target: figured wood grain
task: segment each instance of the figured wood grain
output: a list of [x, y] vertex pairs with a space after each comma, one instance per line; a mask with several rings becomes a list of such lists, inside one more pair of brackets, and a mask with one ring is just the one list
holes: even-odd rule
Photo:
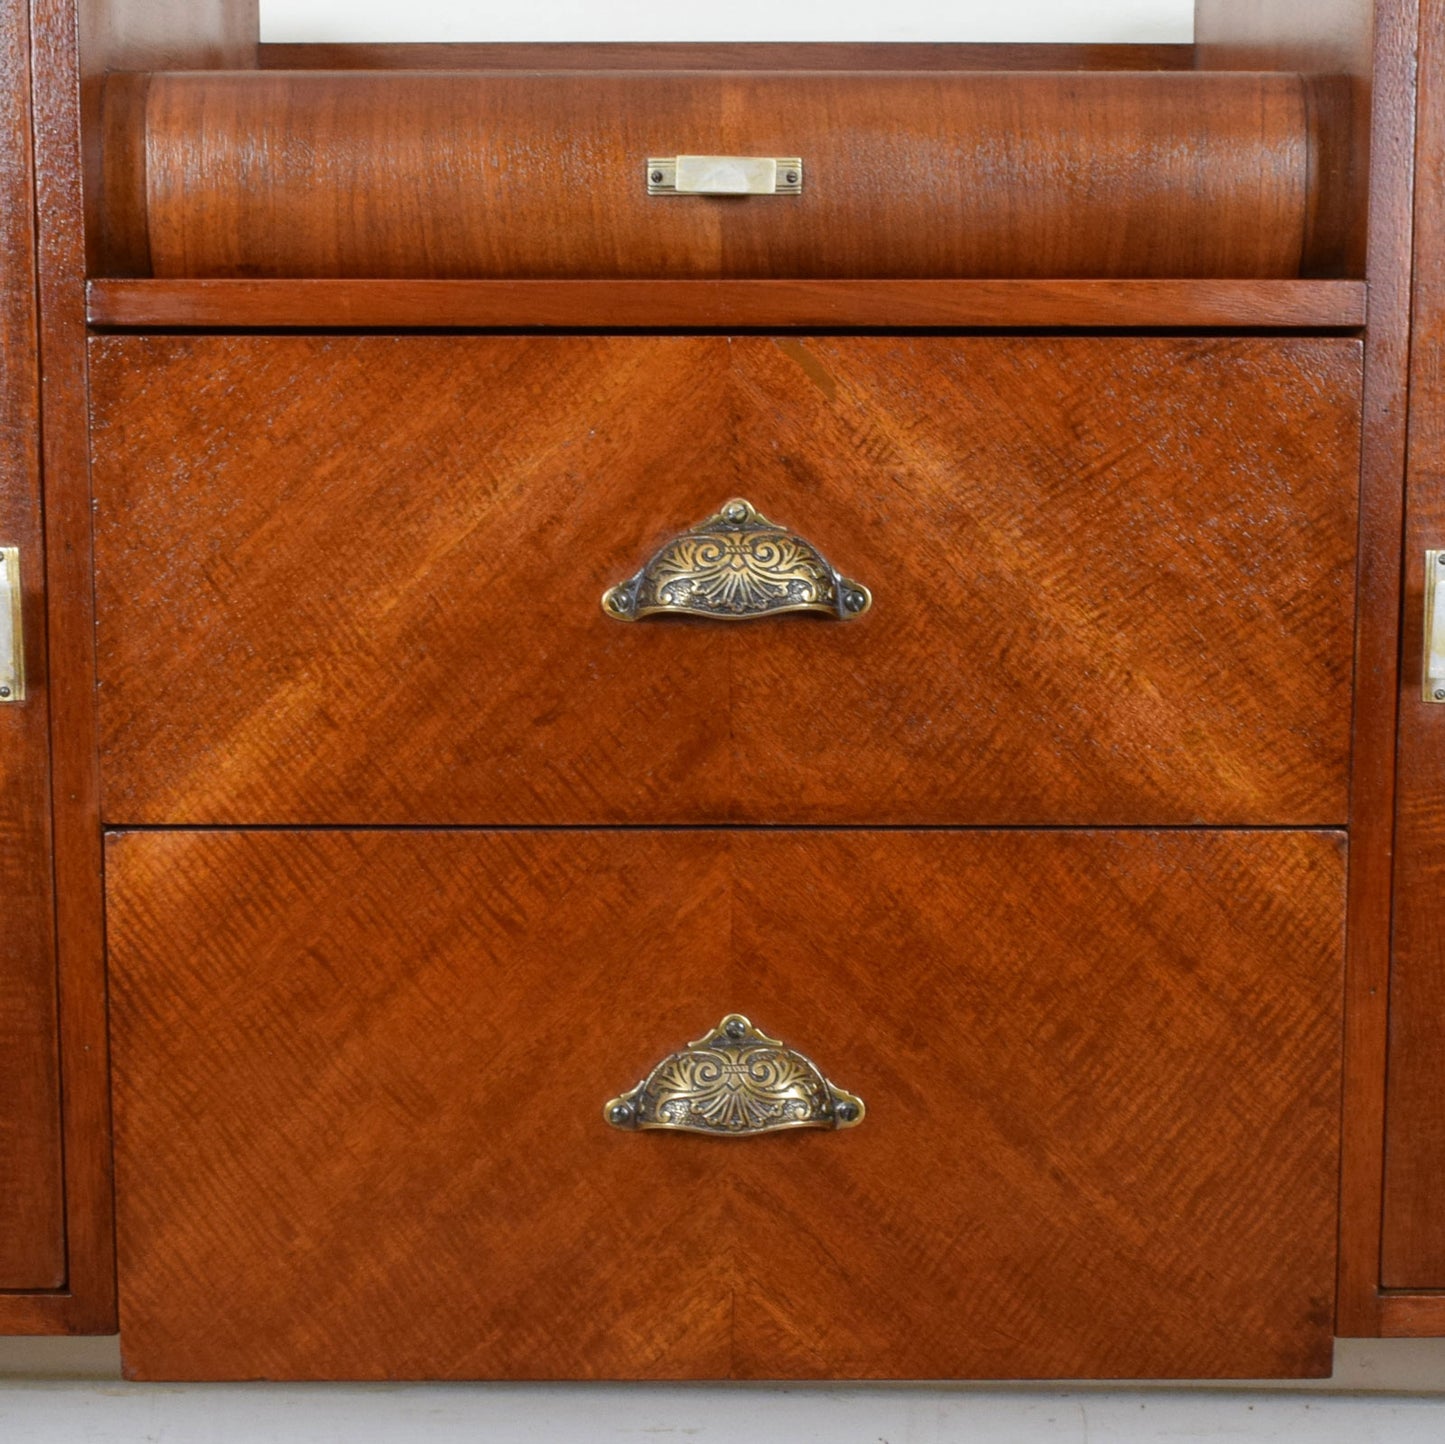
[[[123, 338], [94, 342], [96, 565], [105, 818], [112, 822], [299, 823], [906, 822], [1334, 824], [1345, 817], [1353, 596], [1359, 345], [1351, 340], [572, 338]], [[815, 543], [838, 568], [874, 589], [874, 611], [854, 624], [788, 615], [754, 623], [616, 622], [601, 613], [601, 592], [637, 569], [666, 540], [739, 494]]]
[[[86, 195], [97, 196], [85, 169], [99, 151], [86, 152], [82, 113], [101, 91], [97, 82], [112, 64], [244, 62], [238, 45], [256, 12], [249, 0], [32, 0], [29, 9], [33, 58], [31, 89], [36, 208], [18, 224], [30, 224], [36, 236], [41, 391], [38, 435], [44, 486], [44, 594], [35, 598], [47, 645], [44, 669], [31, 676], [48, 700], [52, 765], [51, 789], [63, 1111], [66, 1271], [63, 1290], [0, 1293], [0, 1333], [107, 1332], [116, 1327], [106, 1013], [95, 737], [93, 634], [85, 356]], [[6, 0], [6, 12], [26, 9], [16, 0]]]
[[[112, 836], [108, 853], [123, 1350], [136, 1378], [842, 1378], [1248, 1376], [1328, 1372], [1334, 1259], [1343, 839], [1327, 834], [678, 832], [153, 833]], [[857, 1130], [723, 1140], [608, 1129], [601, 1104], [732, 1009], [781, 1036], [866, 1100], [869, 1116]]]
[[59, 1288], [65, 1281], [64, 1220], [49, 809], [50, 799], [48, 716], [43, 639], [43, 611], [35, 247], [30, 105], [29, 20], [24, 5], [0, 2], [0, 133], [9, 139], [0, 150], [0, 545], [19, 547], [27, 637], [28, 698], [24, 704], [0, 705], [0, 1290]]
[[[1382, 1271], [1383, 1285], [1398, 1288], [1445, 1288], [1445, 1003], [1445, 934], [1442, 889], [1445, 883], [1445, 708], [1422, 701], [1424, 550], [1445, 546], [1445, 262], [1445, 209], [1441, 202], [1445, 164], [1445, 9], [1432, 0], [1422, 10], [1409, 455], [1405, 552], [1405, 616], [1399, 735], [1393, 954], [1390, 978], [1390, 1021]], [[1436, 1309], [1432, 1332], [1445, 1320], [1445, 1310]]]
[[345, 42], [269, 43], [259, 46], [260, 68], [290, 70], [705, 70], [887, 70], [904, 71], [994, 70], [1175, 70], [1192, 68], [1193, 47], [1185, 44], [1103, 43], [984, 43], [714, 42], [647, 42], [367, 43]]
[[[796, 328], [904, 329], [921, 327], [1094, 328], [1100, 327], [1325, 329], [1362, 327], [1367, 314], [1364, 282], [1333, 280], [1259, 281], [976, 280], [488, 281], [191, 280], [101, 279], [88, 284], [88, 317], [93, 327], [128, 329], [507, 329]], [[136, 253], [134, 269], [149, 269], [148, 253]]]
[[[1340, 274], [1344, 171], [1328, 157], [1347, 152], [1348, 103], [1328, 81], [1286, 75], [1173, 72], [1065, 73], [447, 73], [250, 71], [151, 75], [142, 109], [127, 78], [107, 124], [107, 146], [144, 162], [106, 166], [115, 218], [145, 232], [119, 241], [117, 266], [146, 253], [156, 278], [1014, 277], [1275, 278]], [[803, 157], [803, 194], [773, 197], [656, 197], [646, 194], [647, 158], [693, 153]]]
[[1368, 224], [1354, 238], [1370, 287], [1370, 314], [1366, 340], [1360, 566], [1351, 823], [1352, 839], [1346, 1008], [1345, 1136], [1344, 1144], [1338, 1332], [1347, 1335], [1377, 1334], [1382, 1326], [1380, 1291], [1382, 1170], [1395, 804], [1394, 800], [1397, 703], [1400, 685], [1401, 549], [1409, 357], [1416, 76], [1421, 15], [1416, 0], [1199, 0], [1195, 11], [1201, 64], [1325, 71], [1353, 76], [1356, 147], [1355, 185], [1369, 188]]

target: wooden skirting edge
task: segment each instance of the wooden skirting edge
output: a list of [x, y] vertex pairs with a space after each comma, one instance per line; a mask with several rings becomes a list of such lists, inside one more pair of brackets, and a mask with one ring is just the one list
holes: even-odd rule
[[1366, 284], [1350, 280], [1235, 281], [1003, 280], [601, 281], [503, 280], [114, 280], [88, 283], [88, 318], [91, 326], [113, 328], [243, 329], [316, 328], [530, 329], [655, 328], [1170, 328], [1351, 329], [1365, 324]]
[[1445, 1291], [1416, 1293], [1396, 1292], [1383, 1292], [1379, 1298], [1380, 1336], [1385, 1337], [1445, 1337]]

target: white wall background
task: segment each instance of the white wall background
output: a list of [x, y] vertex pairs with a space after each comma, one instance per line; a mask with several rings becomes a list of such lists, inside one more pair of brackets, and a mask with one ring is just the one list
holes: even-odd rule
[[1189, 42], [1192, 38], [1193, 0], [883, 0], [729, 0], [700, 5], [696, 0], [440, 0], [261, 0], [262, 40], [270, 42], [341, 41], [540, 41], [544, 40], [929, 41]]

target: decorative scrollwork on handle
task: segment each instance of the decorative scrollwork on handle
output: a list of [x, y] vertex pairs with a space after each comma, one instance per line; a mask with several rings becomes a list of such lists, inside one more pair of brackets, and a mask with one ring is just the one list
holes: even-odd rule
[[602, 605], [608, 616], [629, 621], [660, 614], [681, 614], [742, 621], [792, 611], [819, 612], [845, 620], [860, 616], [871, 607], [871, 592], [861, 584], [841, 576], [812, 544], [762, 515], [746, 499], [734, 498], [700, 525], [666, 543], [637, 574], [605, 592]]
[[662, 1059], [636, 1087], [605, 1105], [604, 1116], [610, 1125], [623, 1130], [665, 1129], [729, 1137], [740, 1137], [798, 1128], [841, 1129], [857, 1126], [866, 1114], [862, 1100], [830, 1083], [810, 1059], [759, 1031], [742, 1014], [729, 1014], [711, 1032]]

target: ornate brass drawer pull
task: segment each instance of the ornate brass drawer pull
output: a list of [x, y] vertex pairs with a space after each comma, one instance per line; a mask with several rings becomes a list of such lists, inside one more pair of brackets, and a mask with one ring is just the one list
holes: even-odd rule
[[603, 1111], [608, 1124], [623, 1130], [665, 1129], [731, 1137], [740, 1137], [798, 1128], [843, 1129], [858, 1125], [866, 1114], [862, 1100], [830, 1083], [810, 1059], [756, 1029], [746, 1017], [732, 1013], [708, 1034], [664, 1058], [636, 1087], [607, 1103]]
[[633, 577], [609, 589], [603, 596], [603, 611], [616, 619], [630, 621], [659, 614], [682, 614], [730, 620], [745, 620], [791, 611], [814, 611], [846, 620], [860, 616], [872, 606], [869, 589], [839, 574], [812, 544], [762, 515], [747, 501], [738, 497], [691, 530], [672, 539]]

